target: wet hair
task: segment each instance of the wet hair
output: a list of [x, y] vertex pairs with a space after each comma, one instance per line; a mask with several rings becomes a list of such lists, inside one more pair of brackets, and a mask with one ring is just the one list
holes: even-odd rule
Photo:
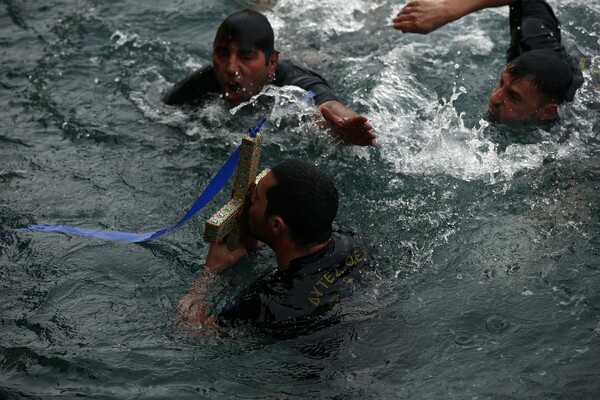
[[215, 36], [214, 45], [218, 42], [225, 42], [234, 41], [239, 44], [243, 51], [248, 51], [261, 50], [265, 55], [267, 60], [275, 52], [274, 45], [274, 35], [272, 27], [266, 17], [257, 11], [249, 9], [244, 9], [228, 16], [220, 25]]
[[506, 70], [514, 80], [530, 79], [546, 98], [547, 101], [551, 101], [559, 104], [567, 100], [572, 100], [572, 96], [569, 96], [570, 90], [573, 80], [572, 72], [569, 64], [554, 51], [550, 50], [536, 50], [523, 53], [508, 64]]
[[281, 216], [285, 222], [292, 241], [300, 246], [304, 247], [315, 243], [321, 243], [329, 239], [332, 233], [332, 224], [338, 210], [338, 192], [331, 178], [312, 165], [301, 160], [293, 159], [281, 162], [270, 169], [278, 183], [268, 189], [266, 193], [268, 203], [265, 213], [265, 218], [275, 215]]

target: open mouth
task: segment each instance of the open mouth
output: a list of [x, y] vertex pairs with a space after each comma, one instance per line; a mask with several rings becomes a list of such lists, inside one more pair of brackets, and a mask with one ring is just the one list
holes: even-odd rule
[[240, 84], [236, 82], [228, 82], [226, 85], [226, 93], [227, 97], [236, 96], [240, 94], [242, 88]]
[[488, 105], [488, 119], [492, 122], [497, 122], [498, 120], [499, 114], [499, 110], [494, 107], [490, 105]]
[[243, 88], [241, 84], [237, 82], [228, 82], [225, 86], [225, 95], [226, 99], [230, 102], [238, 102], [241, 100], [243, 92]]
[[241, 87], [241, 86], [239, 83], [235, 82], [228, 82], [227, 85], [228, 92], [234, 93], [238, 93], [240, 91]]

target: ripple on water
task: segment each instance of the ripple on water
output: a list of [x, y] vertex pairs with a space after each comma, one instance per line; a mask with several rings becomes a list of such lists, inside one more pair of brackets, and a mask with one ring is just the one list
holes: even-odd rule
[[486, 321], [486, 328], [490, 333], [495, 334], [502, 334], [510, 328], [510, 323], [504, 318], [498, 315], [491, 315]]

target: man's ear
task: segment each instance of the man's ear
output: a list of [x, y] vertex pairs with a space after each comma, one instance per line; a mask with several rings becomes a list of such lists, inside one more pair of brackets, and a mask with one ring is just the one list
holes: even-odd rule
[[277, 51], [273, 51], [275, 52], [269, 57], [268, 62], [268, 75], [270, 76], [274, 76], [277, 68], [278, 62], [278, 57], [279, 53]]
[[268, 221], [268, 226], [274, 236], [278, 236], [284, 233], [286, 226], [285, 222], [280, 216], [276, 215], [271, 217], [270, 217]]
[[559, 105], [556, 103], [551, 102], [544, 105], [539, 109], [537, 111], [537, 116], [539, 120], [543, 122], [544, 121], [552, 120], [556, 118], [558, 114], [558, 109]]

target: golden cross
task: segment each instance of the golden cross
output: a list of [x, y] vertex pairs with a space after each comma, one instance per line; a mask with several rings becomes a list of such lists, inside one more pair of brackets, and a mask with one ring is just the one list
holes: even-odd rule
[[263, 138], [261, 132], [257, 132], [253, 138], [249, 133], [244, 136], [242, 140], [238, 165], [232, 193], [231, 199], [212, 216], [207, 221], [205, 225], [204, 240], [210, 243], [214, 243], [224, 238], [227, 245], [230, 250], [243, 246], [244, 233], [242, 225], [237, 221], [237, 217], [244, 205], [246, 195], [251, 185], [264, 176], [269, 170], [263, 170], [257, 179], [257, 173], [260, 157], [262, 140]]

